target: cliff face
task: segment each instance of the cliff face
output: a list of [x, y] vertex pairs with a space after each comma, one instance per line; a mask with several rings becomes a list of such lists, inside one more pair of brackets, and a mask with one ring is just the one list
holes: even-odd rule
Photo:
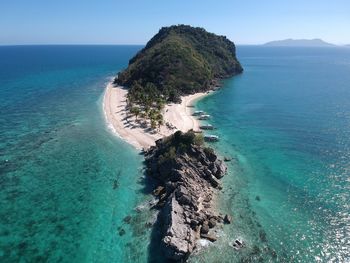
[[187, 258], [196, 246], [196, 241], [199, 237], [206, 238], [212, 241], [216, 240], [210, 229], [214, 227], [218, 223], [223, 222], [224, 218], [215, 214], [215, 212], [212, 208], [213, 196], [216, 189], [221, 189], [219, 179], [223, 177], [226, 172], [226, 167], [223, 161], [219, 160], [214, 152], [210, 149], [195, 144], [195, 135], [189, 133], [185, 134], [178, 132], [168, 138], [164, 138], [156, 142], [156, 146], [151, 148], [146, 154], [146, 162], [149, 174], [159, 180], [159, 186], [154, 192], [159, 199], [157, 207], [161, 208], [160, 217], [163, 223], [162, 236], [162, 241], [161, 245], [165, 255], [168, 259], [177, 260], [181, 260]]
[[236, 57], [235, 44], [225, 37], [209, 33], [203, 29], [184, 25], [163, 27], [147, 44], [135, 57], [130, 60], [128, 68], [120, 72], [116, 81], [118, 84], [126, 86], [132, 89], [134, 85], [144, 87], [147, 85], [153, 85], [170, 101], [175, 101], [178, 96], [207, 90], [213, 86], [215, 79], [225, 78], [242, 72], [243, 70]]

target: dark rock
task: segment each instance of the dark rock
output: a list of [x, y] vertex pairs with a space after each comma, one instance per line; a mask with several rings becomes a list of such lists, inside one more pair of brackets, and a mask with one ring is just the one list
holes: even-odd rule
[[205, 221], [202, 226], [201, 230], [201, 234], [207, 234], [209, 232], [209, 228], [208, 221]]
[[217, 221], [219, 223], [223, 223], [224, 221], [223, 217], [222, 216], [218, 216]]
[[209, 227], [212, 228], [216, 226], [216, 222], [215, 218], [211, 217], [213, 218], [210, 218], [209, 223]]
[[261, 201], [260, 196], [256, 196], [255, 199], [256, 201], [260, 201], [260, 199]]
[[224, 161], [227, 162], [229, 162], [233, 159], [229, 157], [228, 157], [224, 157]]
[[164, 207], [164, 206], [166, 202], [165, 200], [160, 200], [156, 205], [154, 208], [160, 208]]
[[190, 225], [192, 229], [196, 229], [196, 228], [199, 224], [200, 223], [196, 220], [192, 219], [190, 223]]
[[124, 229], [120, 229], [118, 232], [119, 236], [122, 236], [126, 233]]
[[206, 220], [206, 216], [205, 214], [201, 212], [202, 213], [197, 213], [195, 214], [195, 218], [200, 224], [204, 224], [202, 223]]
[[217, 160], [217, 156], [214, 151], [209, 151], [205, 150], [205, 152], [207, 159], [211, 162], [215, 162]]
[[227, 224], [231, 224], [232, 220], [232, 217], [231, 216], [226, 214], [224, 218], [224, 223]]
[[126, 216], [123, 220], [124, 223], [129, 224], [130, 224], [132, 217], [130, 216]]
[[183, 185], [179, 185], [179, 186], [176, 191], [175, 193], [177, 198], [178, 198], [184, 195], [188, 195], [189, 193], [189, 192]]
[[117, 189], [119, 185], [118, 180], [114, 180], [113, 183], [113, 189]]
[[211, 205], [207, 203], [205, 203], [204, 202], [203, 207], [208, 209], [211, 208]]
[[166, 192], [170, 193], [174, 191], [176, 189], [177, 185], [177, 183], [175, 182], [168, 181], [165, 186], [166, 188]]
[[218, 179], [222, 178], [225, 174], [227, 170], [227, 168], [223, 161], [219, 159], [218, 158], [215, 162], [215, 165], [217, 169], [216, 173], [214, 174]]
[[166, 195], [167, 197], [166, 193], [162, 193], [164, 194], [161, 194], [159, 198], [160, 202], [166, 199]]
[[178, 202], [182, 205], [192, 205], [193, 203], [193, 201], [190, 196], [186, 195], [182, 195], [182, 196], [178, 198]]
[[217, 240], [217, 239], [214, 235], [204, 234], [199, 235], [202, 237], [200, 238], [204, 238], [212, 242], [218, 241]]
[[148, 223], [145, 223], [145, 227], [147, 228], [151, 228], [153, 225], [154, 224], [150, 222], [146, 222]]
[[259, 233], [260, 240], [263, 242], [267, 242], [266, 232], [262, 230], [260, 230]]
[[217, 167], [216, 167], [215, 163], [211, 163], [209, 166], [209, 168], [212, 173], [212, 174], [216, 174], [218, 171]]
[[171, 161], [166, 161], [161, 164], [163, 165], [157, 165], [157, 170], [158, 168], [159, 174], [163, 177], [159, 178], [163, 181], [165, 181], [169, 179], [173, 174], [171, 173], [173, 168], [174, 163]]
[[165, 188], [163, 186], [159, 186], [153, 191], [153, 195], [155, 196], [159, 196], [159, 195], [164, 193], [165, 192]]

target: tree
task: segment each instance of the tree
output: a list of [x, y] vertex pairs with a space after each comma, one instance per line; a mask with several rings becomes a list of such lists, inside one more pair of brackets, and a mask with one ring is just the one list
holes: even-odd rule
[[145, 119], [147, 116], [148, 115], [144, 112], [140, 112], [139, 116], [141, 119]]
[[150, 108], [149, 114], [148, 114], [150, 119], [152, 119], [156, 120], [157, 118], [158, 113], [156, 109], [152, 108], [151, 110]]
[[160, 130], [161, 125], [163, 125], [163, 119], [159, 119], [157, 120], [158, 124], [158, 129]]
[[159, 111], [163, 109], [165, 105], [165, 100], [163, 98], [159, 97], [160, 98], [157, 98], [156, 102], [156, 106]]
[[138, 116], [140, 113], [140, 109], [137, 107], [132, 107], [130, 110], [130, 112], [134, 115], [135, 115], [137, 121]]
[[157, 125], [157, 123], [155, 119], [151, 118], [151, 127], [152, 129], [156, 129]]

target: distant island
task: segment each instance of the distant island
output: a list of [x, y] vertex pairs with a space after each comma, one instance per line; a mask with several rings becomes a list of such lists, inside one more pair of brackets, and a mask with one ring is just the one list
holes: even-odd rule
[[284, 40], [280, 40], [268, 42], [263, 45], [266, 46], [272, 46], [291, 47], [331, 47], [336, 45], [329, 43], [326, 42], [321, 39], [286, 39]]

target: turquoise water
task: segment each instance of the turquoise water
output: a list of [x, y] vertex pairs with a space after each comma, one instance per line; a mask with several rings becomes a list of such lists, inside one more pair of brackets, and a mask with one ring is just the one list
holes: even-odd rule
[[[102, 110], [102, 98], [106, 82], [119, 70], [126, 66], [128, 61], [141, 47], [137, 46], [25, 46], [21, 47], [0, 47], [0, 262], [163, 262], [157, 251], [156, 232], [149, 228], [147, 223], [154, 221], [154, 212], [146, 209], [151, 197], [143, 176], [143, 156], [111, 133], [106, 126]], [[206, 111], [214, 117], [210, 122], [218, 128], [214, 132], [222, 139], [214, 146], [221, 155], [234, 158], [229, 164], [229, 173], [224, 179], [224, 191], [219, 197], [219, 210], [232, 214], [234, 221], [220, 232], [221, 238], [207, 249], [201, 251], [189, 259], [194, 262], [349, 262], [350, 224], [349, 205], [350, 119], [350, 50], [339, 48], [307, 49], [248, 47], [238, 47], [238, 55], [245, 69], [244, 74], [225, 81], [222, 89], [199, 102], [197, 108]], [[248, 246], [237, 252], [227, 244], [237, 237], [243, 238]], [[130, 221], [123, 218], [130, 215]]]
[[[234, 224], [225, 236], [226, 242], [238, 235], [247, 240], [249, 249], [236, 253], [226, 249], [221, 250], [227, 262], [233, 262], [231, 258], [237, 256], [237, 261], [244, 260], [255, 262], [262, 258], [266, 261], [291, 262], [348, 262], [350, 258], [350, 179], [349, 175], [350, 153], [350, 50], [339, 48], [323, 48], [319, 49], [244, 47], [238, 47], [238, 55], [245, 68], [244, 74], [226, 81], [223, 88], [214, 95], [199, 102], [197, 106], [213, 115], [212, 124], [219, 128], [214, 133], [220, 136], [221, 140], [216, 146], [220, 154], [236, 158], [230, 165], [230, 173], [225, 179], [226, 190], [220, 201], [224, 210], [233, 214]], [[215, 257], [204, 254], [203, 258], [210, 258], [214, 261]]]
[[[102, 97], [105, 86], [110, 77], [127, 64], [128, 59], [141, 47], [84, 47], [0, 47], [0, 136], [0, 198], [1, 202], [0, 229], [0, 262], [131, 262], [133, 258], [146, 259], [148, 255], [147, 247], [139, 244], [148, 243], [149, 235], [143, 225], [135, 224], [140, 219], [133, 209], [147, 198], [143, 193], [145, 188], [142, 179], [142, 157], [130, 146], [124, 143], [109, 132], [106, 126], [102, 111]], [[134, 215], [130, 225], [123, 222], [123, 218], [128, 215]], [[119, 226], [125, 230], [125, 235], [119, 236]]]

